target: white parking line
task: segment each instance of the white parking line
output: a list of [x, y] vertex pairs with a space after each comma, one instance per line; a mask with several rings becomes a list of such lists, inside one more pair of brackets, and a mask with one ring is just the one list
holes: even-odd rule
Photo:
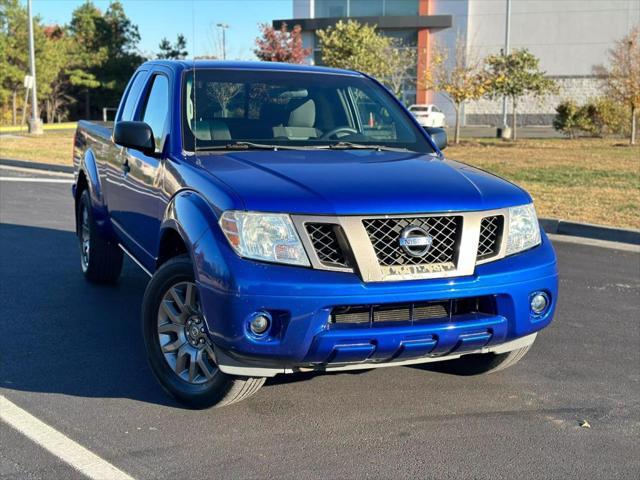
[[103, 459], [22, 409], [0, 394], [0, 419], [42, 447], [86, 476], [92, 479], [108, 480], [134, 480], [132, 477]]
[[64, 183], [69, 184], [73, 183], [73, 179], [46, 178], [41, 178], [19, 177], [0, 177], [0, 181], [11, 182], [16, 182], [39, 183]]

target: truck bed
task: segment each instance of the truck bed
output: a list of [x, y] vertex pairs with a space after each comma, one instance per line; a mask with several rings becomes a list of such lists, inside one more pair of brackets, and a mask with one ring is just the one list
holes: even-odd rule
[[77, 176], [79, 171], [81, 162], [87, 150], [90, 149], [94, 152], [100, 152], [100, 156], [105, 158], [95, 158], [96, 162], [104, 161], [109, 155], [115, 154], [116, 148], [112, 140], [113, 122], [109, 122], [81, 120], [78, 123], [74, 142], [73, 161], [74, 171]]
[[113, 131], [113, 126], [114, 122], [108, 122], [88, 120], [79, 120], [77, 127], [78, 132], [85, 132], [100, 136], [105, 139], [110, 139]]

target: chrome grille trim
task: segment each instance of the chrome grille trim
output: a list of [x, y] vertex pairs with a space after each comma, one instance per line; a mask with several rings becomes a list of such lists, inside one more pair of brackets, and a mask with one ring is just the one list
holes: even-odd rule
[[[379, 262], [382, 267], [390, 267], [400, 265], [446, 264], [455, 265], [457, 254], [457, 248], [462, 227], [462, 216], [430, 216], [428, 217], [384, 218], [364, 219], [363, 223], [375, 250]], [[403, 229], [412, 226], [423, 227], [433, 238], [432, 246], [424, 256], [416, 257], [408, 255], [400, 246], [398, 240]]]
[[[290, 215], [309, 257], [314, 269], [357, 273], [364, 282], [378, 282], [457, 277], [473, 275], [477, 264], [503, 259], [508, 235], [509, 215], [508, 208], [498, 210], [446, 213], [436, 212], [427, 214], [346, 216], [304, 215]], [[453, 262], [431, 264], [381, 265], [364, 223], [364, 221], [380, 219], [425, 219], [431, 217], [462, 217], [462, 226], [458, 243], [457, 256]], [[354, 262], [349, 266], [331, 266], [322, 262], [318, 255], [307, 230], [307, 224], [328, 224], [337, 225], [342, 228], [349, 251], [345, 253]], [[477, 259], [477, 255], [480, 239], [480, 233], [482, 218], [501, 215], [504, 219], [499, 249], [497, 254], [488, 258]]]

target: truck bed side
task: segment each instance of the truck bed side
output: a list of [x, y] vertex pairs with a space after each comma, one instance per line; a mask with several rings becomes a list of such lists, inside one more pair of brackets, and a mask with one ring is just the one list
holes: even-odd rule
[[80, 120], [78, 124], [74, 141], [73, 158], [74, 171], [76, 182], [74, 188], [75, 196], [79, 194], [79, 190], [85, 187], [85, 180], [90, 188], [92, 195], [98, 206], [106, 206], [106, 200], [104, 188], [104, 178], [106, 174], [106, 166], [109, 161], [114, 161], [119, 149], [112, 141], [112, 122], [103, 122]]

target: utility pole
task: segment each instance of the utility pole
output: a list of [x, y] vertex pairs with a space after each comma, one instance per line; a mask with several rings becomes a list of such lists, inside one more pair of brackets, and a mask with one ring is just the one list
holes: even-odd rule
[[[506, 0], [506, 14], [505, 37], [504, 55], [509, 55], [510, 51], [510, 37], [511, 15], [511, 0]], [[511, 132], [507, 120], [507, 96], [504, 95], [502, 105], [502, 128], [500, 132], [501, 138], [511, 138]]]
[[32, 4], [31, 0], [28, 0], [28, 23], [29, 44], [30, 70], [31, 76], [33, 80], [31, 91], [32, 95], [32, 115], [29, 124], [29, 133], [36, 135], [40, 135], [43, 133], [42, 124], [38, 114], [38, 109], [36, 85], [36, 73], [35, 56], [32, 11]]
[[218, 27], [222, 30], [222, 48], [223, 60], [227, 59], [226, 58], [226, 37], [225, 32], [227, 31], [225, 30], [229, 28], [229, 25], [224, 23], [218, 23], [217, 26]]

